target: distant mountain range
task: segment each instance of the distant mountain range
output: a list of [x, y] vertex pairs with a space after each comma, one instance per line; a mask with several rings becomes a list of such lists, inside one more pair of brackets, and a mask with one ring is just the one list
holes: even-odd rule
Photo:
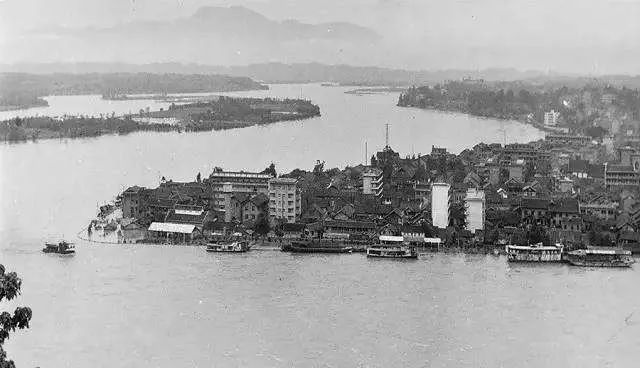
[[89, 61], [122, 60], [129, 62], [144, 63], [165, 60], [184, 62], [196, 61], [200, 63], [222, 65], [233, 65], [272, 60], [300, 60], [317, 61], [335, 60], [343, 55], [360, 55], [364, 48], [374, 46], [381, 37], [373, 30], [346, 22], [337, 22], [314, 24], [303, 23], [295, 20], [276, 21], [243, 7], [234, 6], [230, 7], [201, 7], [191, 16], [172, 20], [154, 21], [136, 21], [105, 28], [72, 28], [56, 27], [29, 32], [16, 39], [6, 49], [19, 54], [20, 60], [39, 60], [43, 61], [78, 60]]

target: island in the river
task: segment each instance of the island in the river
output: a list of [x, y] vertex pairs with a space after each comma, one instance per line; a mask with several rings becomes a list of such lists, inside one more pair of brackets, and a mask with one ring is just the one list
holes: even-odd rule
[[13, 73], [0, 73], [0, 111], [19, 109], [48, 105], [47, 101], [41, 97], [53, 95], [75, 95], [96, 94], [106, 96], [117, 96], [129, 94], [165, 94], [188, 93], [223, 92], [269, 89], [268, 87], [247, 77], [232, 76], [211, 74], [184, 74], [168, 73], [164, 74], [142, 73], [93, 73], [79, 74], [65, 73], [43, 74]]
[[94, 117], [78, 116], [17, 118], [0, 122], [0, 138], [5, 141], [16, 142], [41, 139], [93, 137], [110, 134], [126, 134], [139, 131], [205, 131], [240, 128], [256, 125], [264, 125], [282, 121], [307, 119], [320, 115], [320, 108], [307, 100], [296, 99], [252, 98], [241, 98], [218, 96], [208, 96], [209, 100], [180, 104], [173, 104], [167, 109], [156, 111], [141, 110], [138, 114], [127, 115], [120, 117], [113, 115]]

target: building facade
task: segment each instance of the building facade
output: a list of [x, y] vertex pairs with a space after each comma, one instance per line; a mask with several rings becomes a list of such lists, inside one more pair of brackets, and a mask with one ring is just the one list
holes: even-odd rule
[[467, 191], [465, 199], [465, 205], [467, 212], [467, 216], [466, 229], [474, 234], [478, 230], [484, 230], [486, 204], [484, 191], [472, 188]]
[[273, 224], [278, 219], [284, 219], [288, 223], [292, 223], [297, 222], [301, 214], [301, 193], [297, 179], [291, 178], [273, 178], [268, 181], [269, 213], [269, 217]]
[[556, 126], [558, 123], [559, 116], [559, 112], [554, 112], [556, 111], [552, 110], [544, 113], [544, 125], [547, 126]]
[[451, 186], [446, 183], [432, 183], [432, 204], [432, 225], [441, 228], [446, 228], [449, 223], [449, 207]]
[[225, 212], [225, 218], [227, 210], [231, 209], [233, 196], [240, 194], [254, 195], [261, 194], [268, 194], [269, 188], [269, 181], [273, 176], [266, 174], [243, 172], [236, 172], [214, 171], [207, 180], [212, 192], [213, 209], [217, 211]]
[[368, 195], [372, 195], [379, 196], [382, 194], [383, 186], [383, 174], [381, 170], [373, 168], [371, 168], [362, 173], [362, 190], [363, 194]]

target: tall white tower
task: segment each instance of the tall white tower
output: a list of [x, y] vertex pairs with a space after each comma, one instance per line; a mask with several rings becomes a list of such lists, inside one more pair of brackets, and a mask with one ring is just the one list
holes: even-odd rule
[[450, 185], [446, 183], [432, 183], [432, 189], [431, 193], [432, 197], [432, 222], [435, 227], [442, 228], [446, 228], [449, 223], [449, 213], [450, 191]]

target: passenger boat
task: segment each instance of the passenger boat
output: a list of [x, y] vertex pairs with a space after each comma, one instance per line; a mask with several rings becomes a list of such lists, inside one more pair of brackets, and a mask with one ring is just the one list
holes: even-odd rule
[[507, 256], [507, 260], [510, 262], [561, 262], [562, 260], [563, 245], [559, 244], [549, 246], [545, 246], [540, 243], [524, 246], [510, 245], [506, 245], [505, 249]]
[[206, 249], [207, 252], [238, 252], [236, 253], [246, 252], [250, 250], [251, 246], [248, 241], [235, 241], [231, 242], [208, 243]]
[[57, 243], [45, 243], [45, 246], [42, 251], [45, 253], [72, 254], [76, 253], [75, 252], [75, 248], [74, 244], [67, 242], [63, 240]]
[[299, 253], [351, 253], [353, 250], [353, 248], [349, 246], [343, 244], [330, 241], [294, 241], [288, 244], [282, 246], [281, 250], [290, 252]]
[[419, 257], [415, 246], [413, 246], [404, 244], [404, 238], [401, 236], [386, 236], [384, 235], [379, 237], [380, 243], [378, 244], [367, 247], [366, 251], [367, 257], [394, 258], [414, 259]]
[[565, 258], [570, 264], [575, 266], [598, 267], [630, 267], [635, 261], [631, 255], [631, 251], [622, 249], [606, 249], [599, 248], [595, 249], [583, 249], [572, 251], [567, 253]]

